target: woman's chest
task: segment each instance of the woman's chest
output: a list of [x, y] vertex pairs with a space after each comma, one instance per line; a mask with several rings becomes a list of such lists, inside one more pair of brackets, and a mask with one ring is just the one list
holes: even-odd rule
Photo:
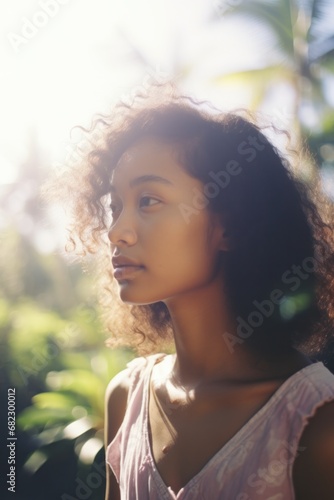
[[266, 386], [254, 387], [250, 390], [241, 389], [233, 393], [217, 395], [214, 401], [207, 400], [206, 403], [192, 404], [185, 406], [172, 405], [154, 397], [153, 389], [149, 401], [149, 424], [151, 451], [159, 473], [166, 485], [171, 487], [176, 493], [201, 471], [210, 460], [228, 443], [233, 439], [244, 426], [265, 404], [280, 385], [276, 382]]

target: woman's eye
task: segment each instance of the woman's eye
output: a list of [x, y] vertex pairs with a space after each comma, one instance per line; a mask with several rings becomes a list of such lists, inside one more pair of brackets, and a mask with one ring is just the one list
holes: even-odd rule
[[[160, 203], [160, 201], [152, 197], [148, 196], [143, 196], [140, 200], [140, 207], [147, 207], [155, 205], [159, 203]], [[153, 204], [152, 202], [153, 200]]]

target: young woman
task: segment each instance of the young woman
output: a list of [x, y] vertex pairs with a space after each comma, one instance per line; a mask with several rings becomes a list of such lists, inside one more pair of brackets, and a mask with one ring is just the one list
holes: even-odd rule
[[[126, 368], [110, 381], [106, 394], [106, 449], [107, 475], [106, 500], [217, 499], [232, 500], [330, 500], [334, 498], [334, 376], [319, 359], [333, 335], [334, 311], [333, 227], [321, 217], [305, 187], [295, 179], [288, 162], [251, 121], [236, 114], [210, 113], [188, 98], [163, 95], [159, 98], [143, 99], [129, 107], [119, 106], [112, 117], [103, 119], [99, 143], [88, 156], [85, 169], [75, 176], [76, 184], [70, 195], [76, 197], [76, 233], [89, 251], [95, 251], [103, 232], [107, 233], [113, 279], [120, 300], [132, 321], [132, 330], [124, 331], [123, 343], [138, 345], [138, 356]], [[158, 349], [171, 338], [174, 348], [165, 353]], [[115, 333], [116, 319], [111, 318], [111, 330]]]

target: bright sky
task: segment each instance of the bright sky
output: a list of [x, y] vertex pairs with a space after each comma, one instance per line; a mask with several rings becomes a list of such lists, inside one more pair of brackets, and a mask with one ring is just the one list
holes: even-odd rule
[[[248, 94], [244, 88], [233, 87], [223, 92], [219, 86], [207, 83], [210, 78], [226, 71], [265, 63], [266, 52], [262, 50], [260, 60], [256, 44], [257, 36], [239, 22], [208, 24], [209, 15], [220, 18], [221, 4], [218, 0], [94, 0], [17, 0], [13, 2], [6, 0], [0, 4], [2, 77], [0, 97], [1, 121], [0, 148], [0, 184], [13, 181], [18, 163], [25, 160], [31, 137], [34, 133], [52, 166], [63, 162], [70, 150], [70, 128], [78, 124], [87, 126], [95, 113], [108, 111], [110, 107], [120, 96], [129, 94], [134, 87], [144, 85], [148, 72], [166, 75], [188, 68], [190, 74], [183, 82], [184, 89], [201, 99], [210, 99], [217, 105], [228, 108], [247, 104]], [[146, 67], [135, 60], [131, 46], [143, 54], [147, 62]], [[285, 109], [279, 111], [284, 118]], [[272, 57], [268, 50], [267, 58]]]
[[[62, 164], [78, 152], [75, 143], [82, 140], [77, 130], [70, 137], [71, 128], [77, 125], [88, 126], [96, 113], [108, 113], [112, 105], [138, 87], [143, 88], [149, 74], [162, 77], [183, 75], [181, 82], [183, 92], [201, 100], [208, 100], [221, 109], [248, 107], [251, 94], [250, 88], [243, 81], [235, 80], [223, 85], [214, 80], [222, 74], [274, 64], [277, 60], [271, 34], [235, 17], [223, 19], [224, 3], [237, 7], [241, 0], [80, 0], [5, 0], [0, 3], [0, 52], [2, 75], [0, 90], [1, 127], [0, 134], [0, 186], [16, 181], [18, 167], [27, 160], [33, 139], [42, 152], [50, 169]], [[263, 79], [267, 97], [261, 111], [267, 113], [269, 121], [280, 127], [289, 129], [291, 125], [293, 101], [291, 89], [276, 80], [274, 85]], [[36, 245], [43, 251], [51, 251], [57, 238], [60, 242], [64, 224], [57, 213], [54, 220], [59, 236], [53, 230], [54, 242], [50, 236], [50, 230], [40, 228], [36, 235]], [[31, 236], [32, 228], [18, 201], [13, 199], [12, 213], [20, 216], [20, 230]], [[334, 182], [332, 171], [327, 171], [325, 180], [334, 196]]]

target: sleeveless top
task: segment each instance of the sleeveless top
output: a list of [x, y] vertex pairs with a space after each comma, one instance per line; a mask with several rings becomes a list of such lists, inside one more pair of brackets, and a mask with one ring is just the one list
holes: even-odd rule
[[115, 475], [120, 487], [121, 500], [295, 500], [292, 478], [292, 470], [294, 459], [305, 449], [299, 446], [299, 441], [308, 421], [324, 403], [334, 400], [334, 375], [319, 361], [305, 367], [286, 379], [265, 404], [246, 423], [205, 465], [178, 493], [165, 484], [158, 471], [154, 460], [149, 439], [148, 403], [150, 374], [156, 361], [166, 354], [159, 353], [144, 357], [139, 357], [129, 362], [131, 380], [127, 407], [122, 424], [106, 451], [106, 460]]

